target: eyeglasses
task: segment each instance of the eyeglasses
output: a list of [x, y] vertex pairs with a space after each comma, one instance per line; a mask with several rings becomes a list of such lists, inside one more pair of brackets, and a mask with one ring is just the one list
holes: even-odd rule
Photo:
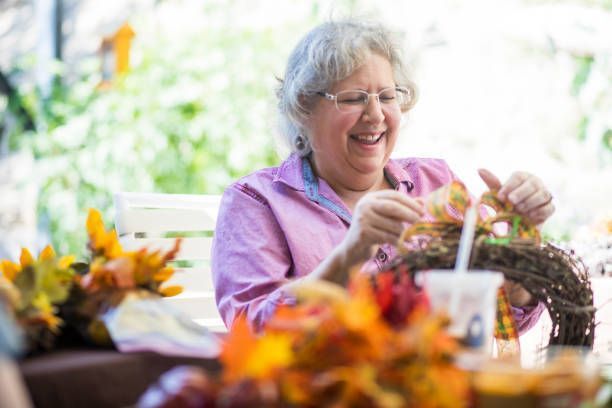
[[383, 109], [395, 109], [399, 108], [402, 112], [407, 110], [415, 103], [415, 89], [401, 86], [392, 87], [386, 88], [377, 93], [371, 93], [361, 90], [353, 90], [341, 91], [334, 95], [326, 92], [317, 92], [317, 94], [328, 100], [334, 100], [337, 110], [344, 113], [352, 113], [363, 112], [368, 105], [370, 96], [375, 97]]

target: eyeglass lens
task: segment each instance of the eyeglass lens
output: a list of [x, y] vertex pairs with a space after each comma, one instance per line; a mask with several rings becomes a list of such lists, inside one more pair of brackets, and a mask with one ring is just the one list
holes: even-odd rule
[[[367, 92], [359, 90], [352, 90], [348, 91], [342, 91], [337, 94], [336, 99], [336, 104], [339, 110], [344, 112], [351, 111], [356, 111], [363, 110], [368, 104], [370, 95]], [[372, 94], [372, 96], [378, 95], [378, 100], [383, 108], [393, 108], [400, 107], [407, 103], [409, 99], [409, 92], [407, 89], [399, 88], [387, 88], [376, 94]]]

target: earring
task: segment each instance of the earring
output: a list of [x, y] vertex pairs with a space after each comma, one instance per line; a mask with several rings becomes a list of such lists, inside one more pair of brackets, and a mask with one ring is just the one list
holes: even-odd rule
[[297, 149], [298, 150], [303, 150], [306, 146], [304, 138], [301, 136], [297, 136], [297, 137], [295, 140], [295, 146]]

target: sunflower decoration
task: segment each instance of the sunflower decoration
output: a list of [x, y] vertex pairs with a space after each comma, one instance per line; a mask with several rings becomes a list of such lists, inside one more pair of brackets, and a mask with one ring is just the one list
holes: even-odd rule
[[50, 245], [43, 249], [36, 260], [28, 249], [23, 248], [18, 263], [7, 260], [0, 260], [0, 293], [7, 301], [8, 307], [12, 310], [17, 321], [25, 333], [29, 350], [47, 349], [52, 347], [64, 323], [58, 314], [58, 307], [66, 301], [73, 285], [75, 272], [72, 266], [75, 259], [73, 255], [58, 257]]

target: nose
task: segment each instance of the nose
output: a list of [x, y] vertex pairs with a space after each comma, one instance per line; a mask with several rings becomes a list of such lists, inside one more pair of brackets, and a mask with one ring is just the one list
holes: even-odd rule
[[384, 119], [384, 114], [380, 102], [378, 94], [370, 94], [369, 96], [367, 105], [364, 107], [363, 118], [367, 121], [373, 123], [381, 123]]

